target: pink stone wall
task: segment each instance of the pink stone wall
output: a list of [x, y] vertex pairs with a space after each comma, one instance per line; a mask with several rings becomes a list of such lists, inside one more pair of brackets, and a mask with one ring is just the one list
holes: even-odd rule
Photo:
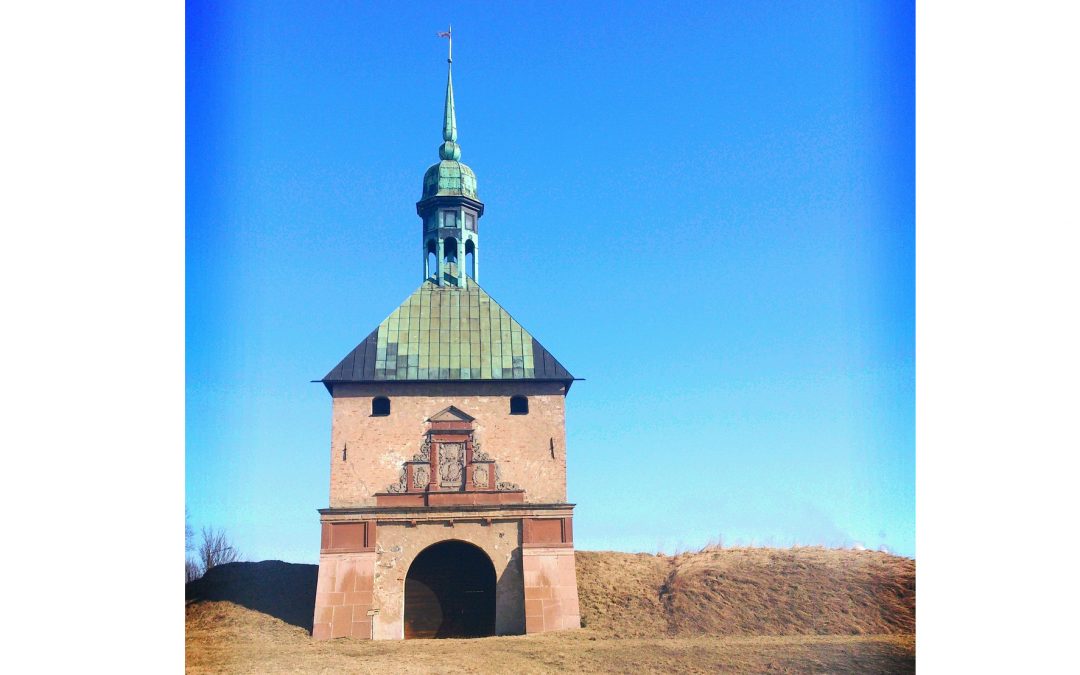
[[[565, 405], [564, 384], [548, 382], [494, 382], [401, 383], [337, 385], [334, 390], [330, 461], [330, 507], [337, 508], [375, 505], [374, 494], [397, 482], [401, 464], [419, 452], [429, 417], [451, 405], [474, 417], [475, 441], [498, 463], [502, 481], [516, 483], [525, 490], [525, 501], [533, 503], [566, 502]], [[391, 415], [384, 417], [371, 417], [371, 399], [377, 396], [387, 396], [391, 402]], [[529, 415], [509, 415], [509, 400], [515, 394], [529, 397]], [[347, 457], [342, 458], [347, 443]]]
[[526, 634], [532, 634], [560, 630], [580, 628], [580, 613], [577, 589], [574, 549], [557, 547], [545, 548], [534, 547], [522, 549], [522, 561], [524, 584]]
[[320, 558], [316, 595], [313, 638], [317, 640], [345, 637], [370, 639], [372, 634], [372, 617], [367, 614], [373, 603], [375, 552], [358, 553], [323, 553]]
[[458, 522], [449, 528], [445, 522], [420, 522], [415, 526], [409, 526], [404, 523], [380, 523], [374, 586], [375, 605], [381, 609], [375, 625], [375, 639], [404, 639], [404, 586], [409, 569], [417, 556], [428, 546], [448, 540], [456, 540], [468, 542], [481, 548], [491, 560], [496, 574], [496, 605], [495, 628], [497, 635], [512, 635], [524, 633], [524, 601], [520, 566], [515, 555], [519, 549], [520, 523], [512, 521], [498, 521], [488, 525], [477, 522]]

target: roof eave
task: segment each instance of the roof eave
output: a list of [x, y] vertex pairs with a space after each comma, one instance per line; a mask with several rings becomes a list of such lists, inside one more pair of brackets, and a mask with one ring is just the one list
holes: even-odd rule
[[384, 379], [380, 380], [370, 379], [353, 379], [345, 380], [323, 379], [309, 381], [313, 383], [321, 383], [325, 386], [329, 393], [333, 394], [333, 386], [341, 384], [423, 384], [457, 382], [470, 383], [507, 382], [526, 383], [556, 382], [565, 384], [565, 392], [568, 393], [574, 381], [584, 381], [585, 378], [572, 378], [530, 378], [478, 379], [474, 378], [466, 379]]
[[462, 203], [478, 212], [478, 216], [482, 216], [484, 211], [484, 203], [478, 199], [464, 195], [435, 194], [423, 198], [415, 204], [418, 215], [423, 216], [425, 212], [433, 208], [443, 205], [454, 205]]

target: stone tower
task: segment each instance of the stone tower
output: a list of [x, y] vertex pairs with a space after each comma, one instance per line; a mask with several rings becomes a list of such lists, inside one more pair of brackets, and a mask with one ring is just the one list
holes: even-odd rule
[[574, 377], [478, 284], [479, 220], [484, 210], [473, 171], [460, 161], [452, 81], [449, 66], [439, 162], [426, 171], [417, 212], [422, 219], [424, 273], [421, 285], [321, 380], [333, 398], [329, 508], [320, 509], [322, 534], [313, 634], [316, 639], [343, 637], [389, 639], [520, 634], [574, 628], [580, 625], [572, 530], [573, 505], [566, 503], [565, 399]]

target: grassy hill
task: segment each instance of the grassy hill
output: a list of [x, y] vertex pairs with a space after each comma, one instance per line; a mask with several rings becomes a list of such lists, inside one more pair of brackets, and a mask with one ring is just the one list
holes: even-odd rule
[[577, 570], [583, 630], [541, 636], [429, 641], [379, 642], [344, 640], [314, 643], [310, 638], [316, 567], [271, 561], [222, 565], [187, 587], [187, 663], [189, 672], [373, 672], [392, 668], [398, 672], [673, 672], [914, 672], [915, 564], [913, 560], [877, 552], [812, 548], [715, 548], [676, 556], [577, 551]]
[[576, 556], [580, 600], [584, 624], [621, 636], [638, 637], [660, 634], [674, 636], [712, 635], [717, 636], [844, 635], [913, 634], [915, 629], [915, 561], [879, 552], [812, 548], [776, 549], [763, 548], [712, 549], [673, 557], [636, 554], [579, 551]]

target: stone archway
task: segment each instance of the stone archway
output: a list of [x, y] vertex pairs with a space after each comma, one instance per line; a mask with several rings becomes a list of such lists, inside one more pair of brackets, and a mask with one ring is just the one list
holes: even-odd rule
[[474, 545], [459, 540], [449, 540], [432, 545], [422, 551], [411, 564], [405, 582], [404, 615], [404, 638], [460, 638], [492, 636], [495, 632], [496, 575], [494, 567], [488, 555]]

